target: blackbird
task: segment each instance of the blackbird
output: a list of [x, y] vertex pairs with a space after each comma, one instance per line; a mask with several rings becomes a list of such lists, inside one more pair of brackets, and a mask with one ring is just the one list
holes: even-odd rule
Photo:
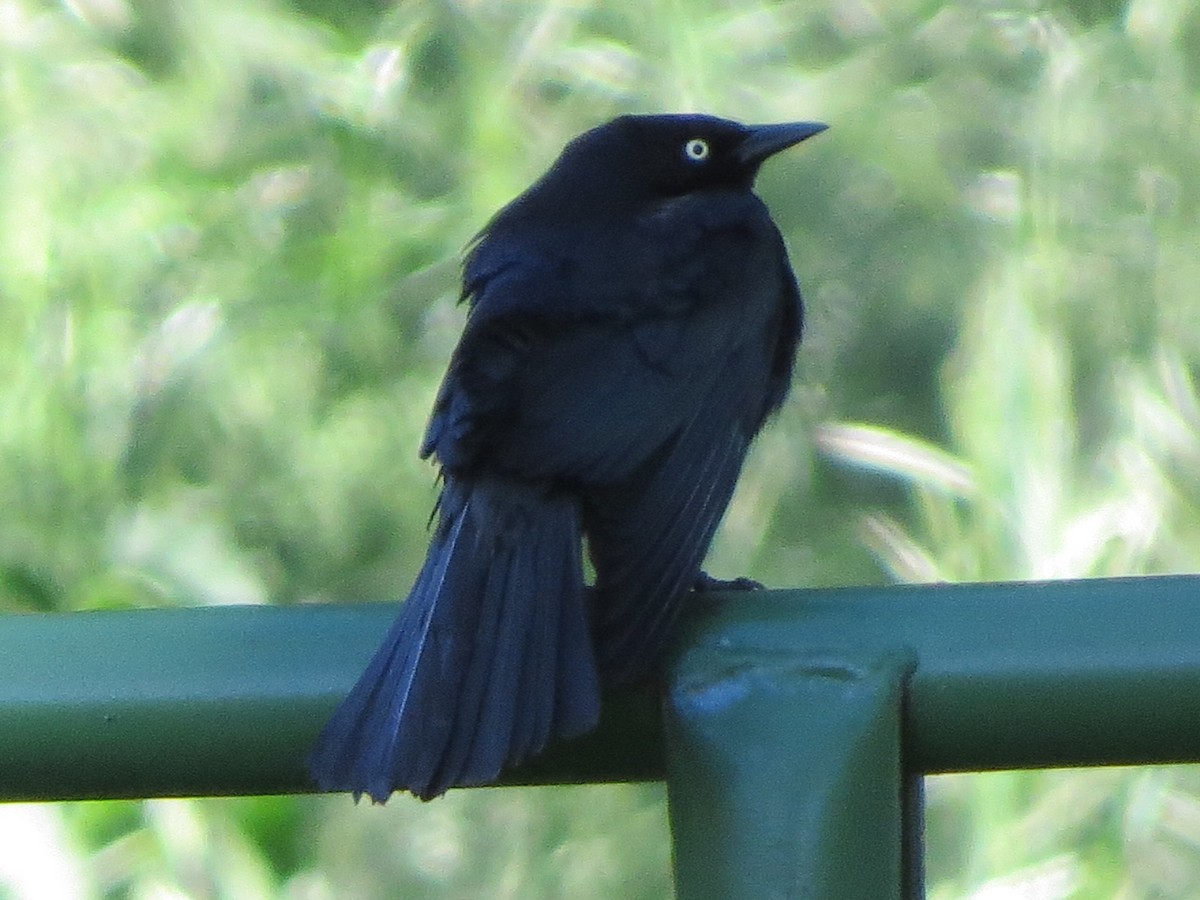
[[[443, 481], [426, 560], [398, 617], [359, 680], [322, 730], [309, 759], [316, 785], [382, 801], [399, 789], [429, 800], [452, 787], [493, 783], [503, 769], [540, 752], [550, 740], [585, 733], [598, 722], [602, 688], [629, 683], [652, 671], [690, 590], [711, 581], [700, 568], [753, 438], [787, 395], [802, 327], [802, 302], [781, 235], [752, 185], [764, 159], [826, 129], [819, 123], [752, 125], [701, 115], [624, 115], [574, 138], [540, 180], [496, 214], [470, 246], [463, 266], [462, 297], [470, 307], [465, 327], [440, 388], [420, 453], [438, 460]], [[584, 546], [594, 569], [593, 585], [585, 585]]]

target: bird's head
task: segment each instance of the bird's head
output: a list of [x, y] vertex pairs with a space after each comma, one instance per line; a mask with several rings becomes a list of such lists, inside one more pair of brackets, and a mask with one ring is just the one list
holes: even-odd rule
[[810, 122], [748, 125], [704, 114], [624, 115], [572, 139], [537, 188], [547, 188], [553, 193], [578, 193], [603, 206], [613, 206], [658, 200], [704, 189], [750, 189], [761, 164], [767, 158], [826, 129], [825, 124]]

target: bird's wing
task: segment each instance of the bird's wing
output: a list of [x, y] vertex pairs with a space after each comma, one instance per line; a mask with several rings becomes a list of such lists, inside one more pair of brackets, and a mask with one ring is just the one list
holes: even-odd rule
[[717, 414], [701, 412], [694, 416], [643, 470], [621, 487], [592, 493], [585, 506], [585, 530], [596, 575], [592, 602], [598, 661], [606, 683], [621, 684], [639, 678], [656, 659], [687, 594], [695, 582], [708, 547], [732, 495], [753, 433], [749, 415], [730, 414], [732, 377], [713, 381], [709, 398]]
[[[773, 359], [781, 321], [780, 249], [774, 229], [756, 198], [734, 196], [717, 219], [703, 217], [691, 209], [672, 208], [618, 240], [601, 233], [557, 255], [510, 240], [480, 246], [468, 264], [465, 283], [473, 299], [472, 313], [437, 400], [423, 449], [452, 470], [467, 468], [484, 458], [487, 466], [527, 478], [547, 478], [589, 485], [614, 483], [628, 477], [684, 427], [709, 401], [714, 379], [733, 378], [733, 393], [763, 405], [763, 359]], [[725, 362], [749, 348], [748, 369], [724, 374]]]
[[592, 493], [585, 507], [585, 529], [596, 574], [592, 600], [598, 663], [607, 684], [629, 683], [642, 675], [657, 659], [688, 591], [695, 583], [707, 549], [732, 496], [748, 447], [768, 415], [779, 408], [789, 386], [802, 322], [801, 300], [781, 242], [777, 243], [779, 280], [761, 277], [745, 289], [777, 297], [776, 317], [767, 332], [775, 340], [729, 348], [717, 376], [708, 382], [708, 392], [692, 416], [662, 450], [633, 477], [617, 488]]

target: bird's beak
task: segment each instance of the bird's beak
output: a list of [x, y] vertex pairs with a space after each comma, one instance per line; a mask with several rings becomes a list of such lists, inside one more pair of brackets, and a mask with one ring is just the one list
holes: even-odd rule
[[748, 126], [748, 133], [736, 151], [741, 164], [756, 166], [772, 155], [794, 145], [827, 129], [827, 125], [815, 122], [787, 123]]

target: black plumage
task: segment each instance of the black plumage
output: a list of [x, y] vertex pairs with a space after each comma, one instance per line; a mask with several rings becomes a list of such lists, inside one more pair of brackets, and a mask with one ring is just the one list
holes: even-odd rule
[[[787, 395], [802, 324], [802, 303], [780, 234], [751, 187], [764, 159], [824, 129], [814, 122], [752, 127], [703, 115], [624, 116], [575, 138], [543, 178], [494, 217], [468, 252], [462, 283], [470, 314], [437, 398], [421, 453], [438, 459], [445, 479], [428, 557], [397, 620], [359, 681], [325, 727], [309, 759], [314, 779], [323, 789], [352, 791], [382, 801], [401, 788], [428, 799], [454, 786], [490, 783], [503, 769], [541, 751], [550, 739], [585, 733], [598, 721], [601, 686], [631, 682], [653, 668], [686, 595], [697, 582], [705, 552], [732, 494], [749, 443]], [[585, 541], [596, 574], [594, 586], [584, 586], [582, 550]]]

